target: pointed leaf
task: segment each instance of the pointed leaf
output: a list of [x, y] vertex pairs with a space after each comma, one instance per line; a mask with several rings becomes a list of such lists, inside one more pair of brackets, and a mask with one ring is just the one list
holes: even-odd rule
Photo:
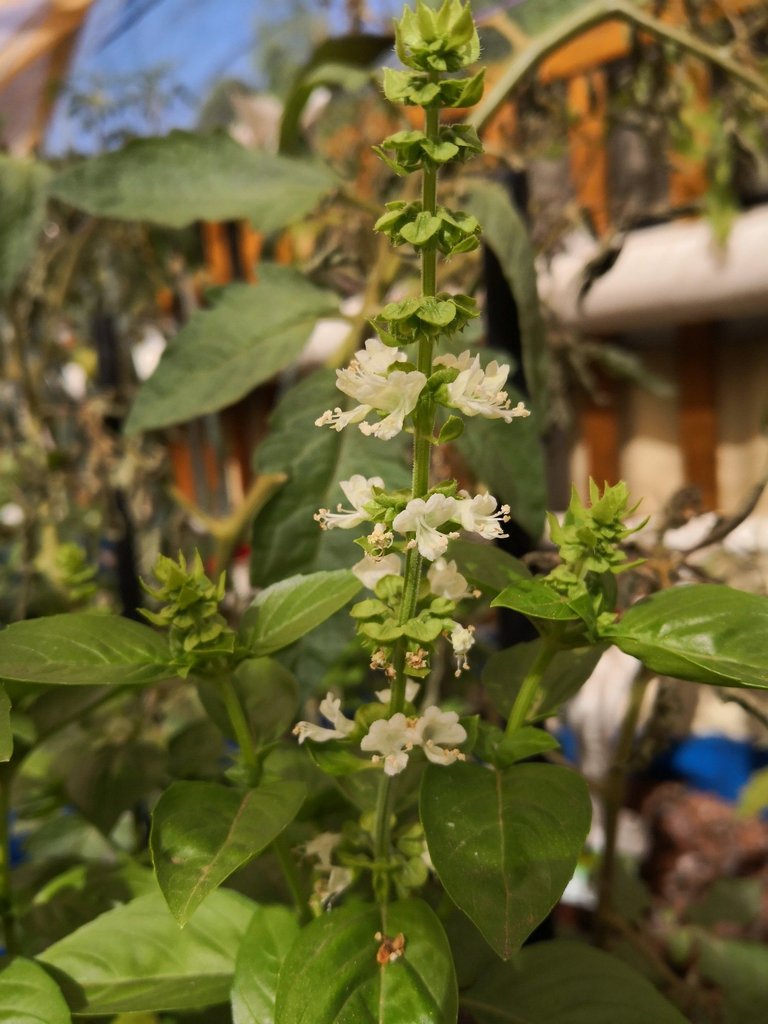
[[0, 1024], [71, 1024], [71, 1016], [62, 992], [50, 976], [34, 961], [17, 957], [0, 974]]
[[662, 591], [628, 609], [619, 622], [603, 631], [604, 637], [640, 660], [654, 672], [712, 685], [768, 688], [768, 598], [740, 591], [721, 585], [687, 585]]
[[153, 812], [150, 845], [156, 875], [171, 912], [183, 927], [205, 898], [238, 868], [245, 864], [272, 842], [295, 817], [306, 795], [306, 788], [299, 781], [272, 782], [244, 792], [208, 782], [176, 782], [162, 794]]
[[23, 160], [0, 154], [0, 302], [7, 297], [32, 257], [46, 212], [46, 183], [50, 172], [44, 164], [29, 160]]
[[189, 420], [231, 405], [290, 364], [303, 349], [319, 316], [336, 310], [336, 301], [330, 292], [316, 287], [294, 269], [262, 263], [257, 286], [237, 284], [222, 289], [213, 308], [195, 312], [165, 350], [157, 368], [140, 390], [126, 424], [126, 433], [131, 434]]
[[677, 1009], [661, 996], [647, 979], [618, 958], [579, 942], [559, 940], [534, 944], [518, 953], [509, 963], [492, 965], [462, 996], [462, 1004], [479, 1024], [622, 1024], [684, 1024], [685, 1019]]
[[275, 1024], [275, 1002], [280, 968], [299, 933], [299, 925], [295, 915], [286, 906], [259, 906], [255, 912], [237, 956], [231, 1000], [233, 1024]]
[[423, 780], [420, 806], [429, 852], [439, 878], [456, 905], [468, 915], [500, 957], [508, 960], [556, 904], [572, 875], [590, 825], [591, 809], [586, 782], [572, 771], [556, 766], [522, 763], [499, 772], [476, 764], [460, 763], [447, 767], [429, 766]]
[[0, 631], [0, 679], [13, 681], [59, 685], [147, 685], [176, 676], [166, 640], [147, 626], [118, 616], [94, 613], [69, 613], [15, 623]]
[[260, 592], [243, 617], [240, 630], [241, 640], [256, 657], [266, 655], [289, 645], [324, 621], [350, 601], [363, 585], [351, 571], [341, 569], [333, 571], [294, 576], [275, 584]]
[[266, 586], [294, 573], [349, 566], [355, 548], [349, 544], [362, 530], [320, 530], [312, 515], [321, 507], [334, 508], [344, 498], [338, 482], [358, 473], [382, 477], [388, 489], [406, 486], [409, 480], [402, 447], [395, 439], [384, 444], [374, 438], [365, 436], [353, 425], [339, 432], [314, 426], [314, 421], [327, 409], [344, 404], [344, 396], [337, 390], [333, 371], [321, 371], [313, 374], [286, 393], [271, 417], [271, 433], [257, 452], [256, 467], [259, 472], [286, 472], [290, 479], [270, 500], [257, 515], [252, 536], [252, 577], [255, 585]]
[[7, 762], [11, 757], [13, 753], [13, 735], [11, 721], [11, 702], [6, 692], [4, 687], [0, 684], [0, 762]]
[[[563, 703], [577, 692], [593, 672], [605, 649], [602, 644], [587, 648], [578, 648], [557, 652], [545, 670], [539, 685], [535, 701], [527, 716], [527, 721], [539, 721], [555, 714]], [[536, 639], [495, 653], [490, 657], [483, 671], [483, 684], [494, 707], [502, 716], [507, 717], [528, 673], [541, 650], [543, 640]]]
[[304, 216], [336, 185], [335, 175], [320, 165], [245, 149], [224, 132], [207, 135], [175, 131], [164, 137], [135, 139], [116, 151], [89, 158], [58, 174], [51, 183], [50, 194], [66, 203], [100, 217], [143, 221], [178, 228], [203, 220], [220, 221], [248, 218], [256, 229], [267, 234]]
[[557, 621], [574, 621], [579, 619], [579, 615], [569, 602], [567, 598], [556, 591], [540, 577], [517, 580], [501, 592], [491, 603], [494, 607], [507, 607], [519, 612], [534, 620]]
[[158, 890], [107, 912], [46, 949], [37, 959], [52, 968], [73, 1012], [90, 1015], [150, 1010], [194, 1010], [227, 1001], [234, 974], [235, 959], [256, 905], [245, 897], [228, 889], [214, 892], [187, 927], [181, 931]]
[[[358, 1024], [369, 1021], [378, 1024], [403, 1024], [417, 1021], [421, 1024], [455, 1024], [457, 1013], [456, 982], [449, 946], [440, 922], [428, 905], [416, 899], [389, 905], [384, 926], [377, 908], [358, 905], [331, 911], [303, 929], [285, 961], [278, 983], [276, 1022], [282, 1024]], [[393, 939], [402, 932], [405, 940], [404, 952], [400, 958], [382, 965], [377, 962], [378, 940], [374, 937], [378, 931]]]

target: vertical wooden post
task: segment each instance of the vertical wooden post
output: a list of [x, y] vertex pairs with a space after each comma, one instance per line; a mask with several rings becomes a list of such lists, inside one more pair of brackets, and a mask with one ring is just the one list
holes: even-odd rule
[[621, 478], [620, 455], [620, 435], [615, 383], [603, 375], [598, 378], [600, 391], [605, 397], [605, 402], [599, 403], [589, 398], [583, 408], [581, 418], [582, 438], [587, 454], [589, 476], [602, 486], [604, 482], [615, 484]]
[[605, 142], [605, 115], [607, 95], [606, 77], [603, 71], [594, 71], [589, 74], [579, 75], [570, 79], [568, 83], [568, 107], [575, 119], [569, 133], [569, 151], [572, 179], [579, 203], [589, 213], [596, 232], [600, 235], [606, 234], [609, 226], [607, 177], [608, 171], [608, 157]]
[[704, 510], [711, 510], [718, 507], [718, 495], [716, 465], [717, 437], [715, 359], [715, 328], [711, 322], [679, 326], [678, 333], [679, 441], [683, 456], [685, 483], [695, 485], [701, 490]]

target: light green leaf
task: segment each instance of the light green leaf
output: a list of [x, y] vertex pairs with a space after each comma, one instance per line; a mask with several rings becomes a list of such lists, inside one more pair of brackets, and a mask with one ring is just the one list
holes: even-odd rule
[[0, 303], [8, 296], [33, 255], [39, 233], [43, 225], [46, 209], [46, 184], [50, 171], [44, 164], [30, 160], [23, 160], [0, 154]]
[[397, 439], [384, 443], [372, 437], [365, 437], [354, 425], [339, 432], [326, 428], [315, 428], [314, 422], [325, 410], [344, 404], [345, 398], [335, 387], [335, 374], [331, 371], [320, 371], [308, 377], [284, 395], [271, 418], [271, 432], [256, 454], [257, 472], [286, 472], [290, 479], [269, 501], [256, 517], [252, 539], [252, 578], [255, 585], [266, 586], [294, 573], [349, 566], [355, 549], [350, 543], [360, 531], [336, 529], [322, 532], [312, 517], [319, 507], [334, 508], [344, 497], [338, 482], [360, 472], [367, 477], [381, 476], [388, 490], [408, 485], [409, 477], [401, 445]]
[[61, 991], [45, 970], [32, 960], [17, 957], [0, 974], [0, 1024], [71, 1024], [71, 1015]]
[[94, 613], [69, 613], [15, 623], [0, 631], [0, 679], [13, 681], [59, 685], [146, 685], [175, 677], [166, 640], [147, 626], [118, 616]]
[[603, 637], [638, 658], [649, 668], [661, 674], [713, 685], [768, 688], [768, 598], [736, 590], [723, 585], [688, 585], [662, 591], [628, 609], [619, 622], [603, 631]]
[[[537, 540], [543, 529], [546, 501], [543, 452], [539, 437], [541, 428], [540, 417], [533, 415], [527, 418], [518, 418], [508, 424], [499, 419], [488, 419], [478, 416], [466, 418], [464, 432], [454, 443], [478, 483], [484, 485], [499, 501], [510, 506], [512, 519], [524, 529], [532, 539]], [[506, 388], [513, 405], [523, 397], [509, 384]]]
[[764, 944], [715, 938], [702, 930], [693, 928], [684, 930], [692, 944], [691, 953], [701, 977], [723, 989], [723, 1024], [764, 1024], [768, 1013], [768, 950]]
[[11, 702], [4, 688], [0, 683], [0, 762], [7, 762], [11, 757], [13, 753], [13, 734], [11, 722]]
[[482, 544], [475, 541], [461, 539], [450, 542], [446, 558], [455, 560], [459, 571], [474, 585], [487, 592], [496, 595], [513, 581], [519, 578], [530, 578], [530, 572], [524, 563], [510, 555], [495, 544]]
[[[278, 983], [276, 1024], [407, 1024], [455, 1024], [457, 1016], [456, 981], [449, 946], [440, 922], [426, 903], [415, 899], [389, 904], [384, 924], [376, 907], [356, 905], [334, 910], [318, 918], [302, 931], [285, 960]], [[376, 958], [380, 942], [374, 937], [378, 931], [393, 939], [401, 932], [405, 939], [404, 955], [381, 966]]]
[[90, 158], [56, 175], [49, 188], [52, 195], [66, 203], [100, 217], [150, 222], [178, 229], [199, 220], [220, 221], [248, 218], [257, 230], [268, 233], [304, 217], [338, 182], [330, 170], [317, 164], [245, 149], [224, 132], [207, 135], [175, 131], [166, 136], [132, 140], [119, 150]]
[[[293, 673], [272, 658], [249, 659], [241, 663], [232, 675], [232, 681], [249, 725], [251, 735], [258, 749], [278, 739], [294, 721], [299, 702], [298, 685]], [[207, 712], [221, 731], [232, 739], [236, 739], [228, 713], [220, 694], [220, 688], [215, 681], [204, 680], [197, 683], [198, 691]]]
[[685, 1019], [677, 1009], [661, 996], [647, 979], [617, 958], [579, 942], [559, 940], [534, 944], [518, 953], [509, 963], [492, 965], [462, 996], [462, 1004], [479, 1024], [652, 1024], [685, 1024]]
[[226, 889], [213, 892], [186, 928], [180, 931], [159, 890], [108, 911], [45, 950], [37, 959], [54, 969], [72, 1011], [88, 1016], [143, 1010], [194, 1010], [227, 1001], [234, 974], [236, 956], [255, 909], [254, 903], [238, 893]]
[[[469, 188], [466, 207], [483, 225], [483, 240], [495, 253], [515, 301], [522, 344], [522, 359], [527, 389], [531, 395], [536, 412], [542, 414], [547, 408], [547, 355], [546, 332], [539, 301], [534, 254], [525, 224], [507, 191], [495, 182], [475, 180]], [[536, 428], [541, 435], [544, 425], [540, 422]]]
[[153, 811], [150, 847], [157, 880], [174, 916], [183, 927], [206, 897], [237, 869], [245, 864], [272, 842], [295, 817], [306, 795], [306, 789], [301, 782], [272, 782], [246, 792], [207, 782], [177, 782], [163, 793]]
[[738, 808], [740, 813], [744, 815], [756, 815], [762, 813], [768, 806], [768, 768], [764, 768], [751, 775], [747, 783], [739, 793]]
[[332, 293], [316, 287], [295, 269], [265, 263], [259, 266], [259, 283], [255, 285], [234, 284], [222, 289], [213, 308], [196, 312], [174, 338], [164, 353], [154, 373], [141, 388], [126, 423], [126, 433], [131, 434], [189, 420], [232, 404], [290, 364], [302, 350], [318, 317], [335, 310], [337, 303]]
[[517, 580], [504, 589], [491, 603], [494, 607], [506, 607], [522, 613], [533, 620], [558, 621], [562, 622], [578, 620], [580, 616], [565, 596], [561, 595], [541, 577]]
[[242, 618], [240, 630], [240, 639], [255, 656], [267, 655], [291, 644], [324, 621], [350, 601], [360, 591], [362, 584], [350, 570], [339, 570], [294, 576], [272, 585], [259, 593]]
[[505, 960], [512, 956], [558, 901], [574, 870], [590, 824], [591, 809], [587, 786], [580, 776], [560, 766], [521, 763], [499, 772], [476, 764], [458, 763], [449, 767], [428, 766], [423, 778], [420, 803], [421, 817], [431, 858], [441, 882], [454, 902], [475, 924], [498, 955]]
[[233, 1024], [275, 1024], [275, 1001], [280, 968], [299, 932], [299, 925], [295, 915], [286, 906], [258, 906], [238, 953], [231, 997]]
[[[572, 649], [556, 653], [544, 672], [533, 704], [527, 716], [527, 721], [540, 721], [556, 713], [561, 705], [578, 691], [594, 670], [605, 648], [602, 644], [593, 647]], [[527, 675], [532, 667], [541, 649], [543, 641], [536, 639], [495, 653], [490, 657], [483, 671], [483, 684], [494, 707], [502, 716], [507, 717]]]

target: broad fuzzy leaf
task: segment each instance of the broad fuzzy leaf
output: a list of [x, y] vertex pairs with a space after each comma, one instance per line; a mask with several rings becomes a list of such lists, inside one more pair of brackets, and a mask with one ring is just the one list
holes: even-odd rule
[[[304, 927], [285, 961], [278, 982], [276, 1024], [359, 1024], [370, 1021], [379, 1024], [404, 1024], [409, 1021], [424, 1024], [455, 1024], [457, 1013], [456, 980], [448, 942], [439, 920], [426, 903], [416, 899], [389, 905], [383, 925], [378, 908], [358, 905], [331, 911]], [[401, 932], [405, 939], [404, 953], [400, 958], [382, 965], [377, 962], [378, 931], [394, 939]]]
[[178, 229], [199, 220], [220, 221], [248, 218], [256, 229], [267, 234], [305, 216], [338, 182], [329, 170], [317, 164], [245, 149], [224, 133], [204, 135], [173, 130], [168, 136], [132, 140], [119, 150], [89, 158], [57, 174], [49, 187], [52, 196], [96, 216], [149, 222]]
[[349, 602], [361, 588], [361, 583], [350, 570], [339, 570], [294, 576], [274, 584], [259, 593], [243, 617], [240, 629], [241, 641], [255, 657], [268, 655], [289, 645], [323, 622]]
[[153, 812], [150, 846], [157, 879], [173, 915], [183, 927], [206, 897], [237, 869], [245, 864], [272, 842], [295, 817], [306, 795], [306, 788], [299, 781], [273, 782], [245, 792], [208, 782], [176, 782], [162, 794]]
[[524, 949], [508, 963], [494, 965], [480, 977], [462, 997], [462, 1004], [479, 1024], [652, 1024], [684, 1024], [685, 1019], [676, 1008], [664, 999], [647, 979], [617, 958], [581, 943], [570, 941], [540, 942]]
[[231, 405], [290, 364], [302, 350], [318, 318], [336, 309], [336, 301], [332, 293], [316, 287], [294, 269], [262, 263], [257, 286], [237, 284], [223, 288], [212, 308], [196, 312], [173, 339], [164, 353], [154, 373], [141, 388], [127, 421], [126, 432], [131, 434], [186, 421]]
[[71, 1015], [63, 995], [53, 979], [34, 961], [17, 957], [0, 974], [0, 1024], [71, 1024]]
[[108, 911], [45, 950], [38, 959], [52, 968], [73, 1011], [87, 1016], [155, 1010], [196, 1010], [228, 1000], [237, 955], [256, 905], [241, 894], [226, 890], [215, 891], [186, 928], [180, 931], [159, 890]]
[[591, 809], [586, 782], [572, 771], [556, 766], [522, 763], [499, 772], [476, 764], [458, 763], [449, 767], [428, 766], [422, 785], [420, 807], [430, 856], [441, 881], [456, 905], [467, 914], [499, 956], [508, 960], [557, 902], [572, 875], [590, 825]]
[[768, 598], [740, 591], [721, 585], [688, 585], [662, 591], [630, 608], [619, 622], [603, 631], [604, 638], [640, 660], [654, 672], [712, 685], [768, 688]]
[[238, 953], [232, 990], [232, 1010], [233, 1024], [275, 1024], [275, 1002], [280, 968], [299, 932], [299, 925], [295, 915], [286, 906], [258, 906]]
[[145, 685], [155, 683], [175, 676], [167, 643], [160, 635], [142, 624], [117, 616], [93, 613], [69, 613], [15, 623], [0, 631], [0, 679], [54, 685]]

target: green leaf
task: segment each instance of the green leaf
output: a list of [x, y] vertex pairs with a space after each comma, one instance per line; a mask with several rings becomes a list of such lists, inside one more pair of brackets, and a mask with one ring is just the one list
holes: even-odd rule
[[636, 656], [649, 668], [661, 674], [712, 685], [768, 688], [768, 598], [736, 590], [723, 585], [688, 585], [662, 591], [629, 609], [618, 623], [603, 630], [603, 636], [629, 654]]
[[240, 894], [225, 889], [212, 893], [183, 932], [171, 914], [159, 889], [99, 916], [41, 953], [38, 960], [53, 968], [73, 1012], [90, 1015], [150, 1010], [192, 1010], [227, 1001], [234, 974], [235, 959], [256, 905]]
[[540, 576], [534, 578], [517, 580], [501, 592], [491, 603], [494, 607], [507, 607], [519, 612], [534, 620], [557, 621], [561, 622], [578, 620], [580, 616], [569, 602], [568, 598], [560, 594]]
[[[449, 946], [440, 922], [426, 903], [416, 899], [389, 904], [384, 925], [376, 907], [355, 905], [332, 911], [315, 920], [301, 932], [284, 963], [278, 983], [276, 1024], [359, 1024], [370, 1021], [379, 1024], [455, 1024], [457, 1013], [456, 981]], [[380, 966], [376, 958], [380, 942], [374, 937], [378, 931], [393, 939], [401, 932], [405, 939], [404, 954], [398, 959]]]
[[336, 300], [330, 292], [316, 287], [295, 269], [262, 263], [257, 285], [233, 284], [221, 290], [213, 308], [195, 312], [165, 350], [155, 372], [141, 388], [126, 423], [126, 433], [132, 434], [189, 420], [231, 405], [290, 364], [303, 349], [318, 317], [336, 310]]
[[240, 629], [241, 642], [256, 656], [269, 654], [289, 645], [324, 621], [350, 601], [363, 585], [351, 571], [341, 569], [291, 577], [272, 585], [259, 593], [243, 617]]
[[526, 760], [546, 752], [558, 749], [560, 745], [556, 738], [543, 729], [532, 726], [522, 726], [509, 735], [500, 730], [486, 725], [480, 733], [482, 747], [478, 752], [482, 760], [486, 760], [498, 768], [505, 768], [517, 762]]
[[280, 968], [299, 932], [299, 925], [294, 914], [284, 906], [261, 906], [256, 909], [237, 956], [231, 1001], [233, 1024], [275, 1024], [275, 1000]]
[[0, 974], [0, 1024], [71, 1024], [71, 1017], [65, 1000], [59, 988], [43, 968], [31, 960], [17, 957]]
[[[562, 704], [577, 692], [592, 673], [605, 649], [602, 644], [587, 648], [578, 648], [556, 653], [543, 674], [534, 703], [527, 716], [528, 721], [542, 720], [556, 713]], [[502, 716], [507, 717], [524, 681], [540, 652], [543, 640], [538, 639], [525, 643], [520, 643], [492, 655], [483, 670], [483, 684], [494, 707]]]
[[[546, 331], [539, 300], [533, 250], [525, 223], [505, 188], [497, 183], [474, 180], [467, 194], [467, 209], [483, 224], [483, 240], [495, 253], [515, 301], [522, 344], [522, 359], [526, 385], [538, 413], [548, 409], [547, 392], [547, 352]], [[543, 425], [539, 422], [538, 433], [542, 432]]]
[[354, 530], [320, 530], [312, 515], [321, 507], [334, 508], [344, 497], [338, 482], [360, 472], [367, 477], [381, 476], [389, 490], [408, 485], [409, 476], [403, 455], [403, 446], [394, 440], [384, 444], [372, 437], [366, 437], [353, 425], [339, 432], [326, 428], [315, 428], [314, 422], [325, 410], [344, 404], [344, 397], [335, 387], [335, 374], [331, 371], [319, 371], [306, 378], [284, 395], [271, 418], [271, 433], [257, 452], [256, 468], [259, 473], [286, 472], [290, 479], [266, 504], [255, 519], [252, 541], [252, 578], [256, 585], [265, 586], [298, 572], [349, 566], [352, 552], [351, 541], [357, 534]]
[[54, 685], [148, 685], [176, 676], [166, 640], [147, 626], [118, 616], [94, 613], [67, 613], [12, 624], [0, 632], [0, 679]]
[[245, 864], [269, 845], [296, 816], [306, 796], [306, 788], [298, 781], [272, 782], [252, 790], [242, 791], [207, 782], [176, 782], [162, 794], [153, 812], [150, 845], [156, 877], [171, 911], [180, 925], [184, 926], [206, 897], [237, 869]]
[[460, 909], [469, 916], [499, 956], [508, 960], [557, 903], [574, 870], [590, 824], [591, 806], [585, 780], [563, 767], [526, 763], [498, 771], [475, 764], [458, 763], [449, 767], [428, 766], [422, 785], [420, 807], [430, 856], [443, 886]]
[[768, 1010], [768, 949], [762, 944], [716, 938], [699, 929], [684, 929], [685, 933], [693, 943], [691, 953], [698, 972], [702, 978], [718, 986], [723, 991], [723, 1024], [764, 1024]]
[[739, 795], [738, 806], [739, 813], [747, 816], [761, 814], [768, 806], [768, 767], [752, 774]]
[[[466, 418], [464, 432], [455, 442], [455, 446], [467, 464], [478, 483], [484, 484], [499, 501], [510, 506], [512, 519], [517, 523], [536, 541], [543, 530], [546, 501], [543, 452], [539, 437], [541, 423], [536, 422], [540, 417], [533, 415], [527, 418], [519, 418], [508, 424], [500, 419], [488, 419], [478, 416]], [[510, 384], [505, 388], [514, 406], [523, 396]]]
[[256, 229], [267, 234], [305, 216], [338, 182], [329, 170], [317, 164], [245, 149], [224, 132], [207, 135], [175, 131], [166, 136], [132, 140], [119, 150], [90, 158], [56, 175], [50, 185], [50, 194], [66, 203], [100, 217], [144, 221], [175, 228], [185, 227], [199, 220], [220, 221], [248, 218]]
[[524, 949], [507, 964], [494, 964], [462, 996], [462, 1004], [479, 1024], [652, 1024], [685, 1024], [685, 1019], [675, 1007], [662, 997], [647, 979], [617, 958], [579, 942], [559, 940], [534, 944]]
[[524, 563], [510, 555], [494, 544], [482, 544], [475, 541], [461, 539], [450, 542], [446, 558], [455, 560], [459, 570], [472, 584], [489, 593], [497, 594], [517, 578], [530, 578], [530, 572]]
[[31, 259], [44, 221], [46, 209], [46, 184], [50, 171], [43, 163], [0, 155], [0, 302], [5, 300]]
[[5, 762], [9, 761], [13, 753], [13, 734], [11, 722], [11, 702], [4, 688], [0, 683], [0, 762]]
[[[241, 705], [244, 709], [252, 737], [258, 749], [278, 739], [292, 723], [295, 717], [299, 702], [297, 681], [292, 672], [273, 659], [265, 657], [256, 659], [249, 659], [241, 663], [232, 675], [232, 681]], [[206, 711], [221, 731], [230, 738], [236, 739], [228, 713], [220, 694], [220, 689], [216, 681], [203, 680], [197, 683], [198, 691]]]

